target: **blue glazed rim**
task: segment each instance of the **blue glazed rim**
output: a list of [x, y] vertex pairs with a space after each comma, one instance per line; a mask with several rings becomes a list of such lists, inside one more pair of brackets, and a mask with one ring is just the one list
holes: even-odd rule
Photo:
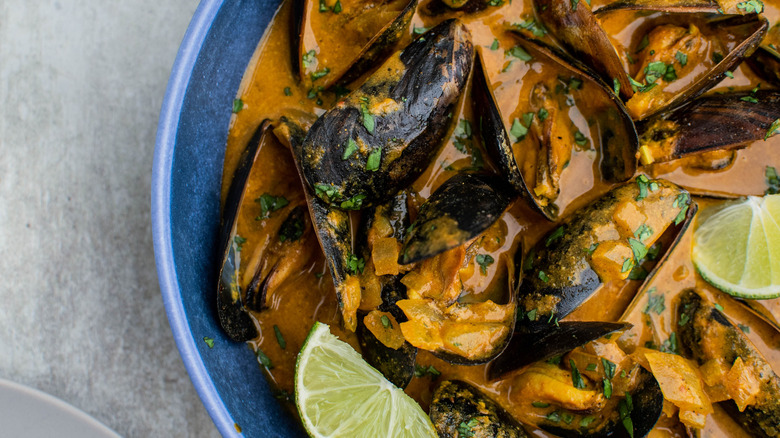
[[[279, 0], [201, 0], [186, 32], [174, 63], [160, 113], [152, 171], [151, 210], [154, 251], [160, 287], [169, 322], [181, 357], [198, 394], [220, 433], [226, 437], [291, 437], [304, 436], [299, 425], [275, 399], [257, 364], [254, 354], [242, 343], [231, 342], [218, 327], [213, 296], [208, 295], [209, 285], [216, 285], [216, 241], [219, 211], [219, 186], [232, 104], [245, 69], [259, 41], [276, 10]], [[205, 336], [214, 338], [214, 348], [203, 342]], [[181, 200], [186, 195], [194, 198]]]

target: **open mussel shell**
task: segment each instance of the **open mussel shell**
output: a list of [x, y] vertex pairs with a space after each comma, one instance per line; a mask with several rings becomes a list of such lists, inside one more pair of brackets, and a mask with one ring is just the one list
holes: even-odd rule
[[743, 363], [744, 369], [739, 375], [743, 380], [747, 374], [752, 376], [753, 382], [759, 385], [755, 399], [740, 410], [734, 400], [730, 399], [719, 403], [725, 411], [754, 436], [768, 437], [777, 435], [780, 431], [780, 379], [766, 360], [740, 329], [733, 325], [721, 311], [716, 308], [696, 291], [691, 289], [681, 293], [678, 307], [680, 321], [687, 321], [678, 325], [678, 336], [683, 352], [701, 365], [713, 361], [724, 367], [727, 372], [738, 359]]
[[[611, 4], [598, 10], [593, 13], [608, 33], [631, 28], [635, 35], [641, 35], [642, 39], [635, 38], [630, 47], [621, 47], [619, 51], [625, 50], [628, 56], [644, 57], [644, 52], [654, 53], [657, 48], [659, 53], [647, 57], [647, 61], [666, 63], [675, 69], [669, 80], [664, 73], [645, 89], [641, 89], [625, 104], [635, 120], [642, 120], [678, 107], [699, 96], [717, 84], [731, 71], [754, 52], [761, 42], [768, 29], [768, 23], [766, 19], [755, 14], [743, 15], [725, 15], [717, 12], [717, 6], [708, 1], [679, 1], [670, 3], [654, 1], [631, 2], [625, 1]], [[698, 52], [686, 53], [685, 63], [677, 58], [679, 51], [674, 45], [660, 48], [647, 44], [647, 38], [654, 29], [661, 29], [665, 24], [687, 29], [689, 36], [691, 27], [697, 29], [695, 37], [701, 39], [703, 46], [713, 53], [704, 56]], [[625, 64], [628, 70], [637, 69], [636, 73], [629, 72], [629, 76], [644, 75], [648, 67], [638, 59], [634, 65], [628, 59]], [[644, 20], [640, 23], [626, 28], [625, 20]], [[699, 73], [704, 64], [710, 67]], [[677, 41], [683, 44], [684, 37]]]
[[502, 354], [487, 365], [487, 375], [489, 379], [495, 380], [507, 373], [524, 367], [532, 363], [566, 353], [589, 342], [600, 338], [617, 331], [621, 331], [631, 327], [629, 323], [620, 323], [589, 321], [566, 321], [552, 327], [544, 324], [521, 325], [517, 327], [507, 347]]
[[445, 135], [451, 121], [448, 115], [456, 103], [471, 69], [473, 50], [470, 33], [463, 23], [457, 20], [448, 20], [431, 29], [400, 52], [393, 55], [356, 90], [319, 118], [308, 132], [300, 155], [296, 157], [302, 168], [302, 173], [316, 196], [333, 206], [343, 209], [358, 209], [383, 202], [408, 185], [425, 170]]
[[780, 119], [780, 92], [760, 90], [709, 95], [697, 98], [680, 109], [654, 117], [639, 125], [640, 137], [640, 156], [643, 164], [667, 161], [698, 153], [719, 150], [727, 150], [746, 146], [753, 141], [766, 139], [776, 120]]
[[[243, 152], [229, 188], [222, 217], [221, 246], [223, 253], [219, 276], [217, 305], [220, 323], [230, 338], [237, 341], [246, 341], [258, 335], [255, 323], [247, 310], [259, 311], [266, 307], [265, 301], [270, 290], [281, 284], [287, 276], [300, 270], [311, 255], [311, 226], [304, 204], [302, 187], [296, 178], [296, 170], [290, 153], [276, 140], [270, 121], [266, 121], [261, 124]], [[263, 168], [268, 161], [275, 163], [272, 170]], [[288, 181], [282, 184], [271, 184], [270, 181]]]
[[560, 43], [578, 59], [591, 67], [607, 84], [616, 81], [619, 85], [619, 93], [622, 98], [627, 100], [634, 94], [622, 62], [604, 29], [599, 24], [591, 10], [588, 2], [578, 1], [534, 0], [534, 5], [537, 13], [543, 24]]
[[435, 428], [440, 438], [453, 438], [467, 436], [477, 438], [499, 437], [504, 438], [523, 438], [528, 436], [521, 425], [499, 405], [468, 383], [455, 380], [448, 380], [442, 382], [434, 391], [429, 414]]
[[[591, 429], [576, 428], [572, 429], [563, 427], [558, 423], [546, 422], [538, 426], [544, 430], [565, 438], [575, 438], [579, 437], [600, 438], [614, 437], [619, 438], [640, 438], [648, 435], [659, 419], [663, 410], [664, 398], [658, 382], [652, 374], [642, 368], [639, 372], [638, 383], [629, 393], [631, 397], [631, 408], [628, 413], [631, 422], [623, 422], [618, 411], [605, 414], [607, 419]], [[630, 433], [628, 429], [629, 424], [632, 429]]]
[[527, 256], [523, 264], [525, 276], [518, 295], [519, 314], [526, 316], [518, 320], [518, 324], [545, 323], [550, 326], [573, 311], [605, 283], [627, 280], [633, 268], [639, 266], [653, 244], [671, 227], [677, 235], [667, 253], [679, 242], [679, 237], [691, 221], [694, 208], [689, 208], [692, 199], [687, 191], [667, 181], [653, 180], [640, 176], [636, 181], [617, 186], [586, 207], [579, 210], [537, 243]]
[[[553, 181], [552, 186], [564, 174], [576, 147], [592, 141], [593, 147], [600, 156], [600, 174], [593, 178], [616, 182], [629, 180], [635, 172], [638, 139], [634, 125], [620, 100], [599, 77], [580, 62], [536, 40], [529, 39], [517, 33], [512, 33], [518, 48], [528, 55], [524, 65], [510, 65], [492, 77], [481, 54], [476, 59], [472, 90], [472, 96], [475, 112], [481, 114], [479, 130], [487, 151], [511, 185], [549, 219], [554, 220], [565, 206], [559, 206], [556, 202], [560, 193], [541, 194], [548, 185], [542, 181]], [[580, 116], [589, 122], [572, 130], [571, 123]], [[519, 129], [524, 132], [520, 138], [513, 135]], [[540, 66], [545, 74], [534, 73]], [[506, 106], [508, 102], [512, 107], [502, 109], [500, 102]], [[568, 190], [561, 183], [558, 190]]]
[[512, 193], [500, 177], [485, 174], [459, 173], [449, 179], [439, 187], [421, 207], [416, 220], [412, 225], [404, 244], [399, 263], [408, 264], [434, 256], [449, 249], [462, 245], [487, 229], [499, 218], [512, 199]]
[[753, 70], [766, 80], [777, 86], [780, 85], [780, 53], [775, 46], [761, 45], [755, 52], [746, 62]]
[[387, 2], [340, 0], [293, 0], [291, 20], [292, 67], [306, 86], [326, 89], [335, 84], [346, 84], [360, 77], [382, 61], [394, 50], [396, 44], [406, 34], [417, 5], [417, 0], [392, 0]]
[[293, 115], [281, 117], [275, 129], [276, 134], [283, 139], [290, 147], [299, 175], [303, 184], [306, 203], [314, 230], [326, 260], [336, 292], [345, 325], [349, 330], [354, 331], [357, 326], [357, 308], [360, 302], [360, 285], [355, 276], [350, 274], [358, 274], [349, 268], [353, 246], [351, 220], [348, 212], [334, 208], [313, 195], [308, 188], [302, 174], [302, 164], [300, 160], [305, 137], [313, 122], [310, 115], [299, 113]]
[[[369, 330], [363, 322], [359, 321], [358, 328], [356, 332], [363, 357], [370, 364], [379, 371], [391, 382], [400, 388], [405, 388], [414, 376], [416, 360], [418, 349], [407, 342], [397, 349], [386, 346]], [[406, 298], [405, 286], [400, 282], [398, 276], [386, 280], [382, 288], [382, 305], [379, 306], [378, 310], [392, 314], [397, 322], [403, 322], [407, 319], [403, 313], [395, 304], [398, 300]]]

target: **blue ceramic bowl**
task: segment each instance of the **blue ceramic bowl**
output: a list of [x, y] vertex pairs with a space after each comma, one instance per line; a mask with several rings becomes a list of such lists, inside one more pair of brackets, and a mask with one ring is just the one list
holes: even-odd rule
[[[295, 419], [275, 400], [252, 352], [245, 344], [232, 342], [223, 333], [217, 322], [215, 300], [218, 259], [217, 241], [222, 164], [232, 106], [244, 71], [280, 0], [203, 0], [196, 11], [178, 53], [161, 110], [154, 159], [152, 183], [152, 222], [156, 263], [163, 298], [174, 337], [187, 370], [206, 408], [222, 435], [226, 437], [300, 437], [305, 435]], [[206, 344], [204, 336], [214, 340], [213, 349]]]

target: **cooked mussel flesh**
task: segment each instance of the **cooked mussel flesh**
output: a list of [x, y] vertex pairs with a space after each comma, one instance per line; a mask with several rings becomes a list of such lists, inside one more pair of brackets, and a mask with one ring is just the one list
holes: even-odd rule
[[430, 410], [430, 417], [440, 438], [470, 437], [475, 438], [522, 438], [528, 436], [522, 426], [500, 406], [477, 389], [465, 382], [454, 380], [448, 380], [442, 382], [434, 392]]
[[[617, 51], [622, 57], [635, 95], [625, 103], [634, 120], [643, 120], [656, 114], [676, 108], [697, 97], [714, 86], [756, 50], [767, 31], [768, 23], [766, 19], [755, 14], [745, 15], [718, 14], [717, 6], [708, 1], [696, 2], [625, 1], [611, 4], [596, 11], [595, 16], [612, 40], [632, 41], [627, 47], [615, 42]], [[630, 28], [634, 39], [624, 37]], [[634, 21], [630, 27], [624, 23]]]
[[316, 196], [331, 205], [344, 210], [354, 210], [384, 202], [411, 183], [426, 168], [448, 129], [450, 120], [447, 116], [457, 101], [471, 69], [473, 49], [468, 29], [459, 20], [448, 20], [431, 29], [400, 52], [394, 54], [356, 90], [319, 118], [309, 131], [297, 160], [301, 164], [303, 175]]
[[[599, 162], [600, 174], [594, 175], [594, 180], [625, 181], [632, 177], [636, 168], [636, 151], [638, 140], [634, 125], [620, 100], [600, 78], [581, 63], [539, 41], [529, 39], [520, 34], [512, 33], [508, 35], [516, 45], [509, 50], [520, 58], [498, 65], [494, 56], [482, 50], [475, 64], [472, 92], [474, 111], [481, 115], [479, 130], [488, 153], [512, 186], [535, 205], [548, 219], [555, 219], [566, 206], [558, 198], [571, 199], [588, 189], [581, 184], [566, 184], [566, 167], [593, 168], [594, 159]], [[566, 190], [565, 196], [561, 196], [561, 189]]]
[[691, 199], [687, 191], [665, 180], [650, 180], [641, 174], [636, 180], [616, 187], [586, 207], [576, 212], [539, 242], [527, 255], [523, 267], [525, 278], [519, 290], [519, 313], [525, 323], [553, 323], [565, 317], [582, 303], [603, 284], [628, 279], [634, 268], [641, 265], [655, 243], [670, 226], [682, 224], [690, 218], [689, 206]]
[[364, 1], [342, 0], [293, 0], [292, 4], [291, 51], [293, 69], [307, 88], [318, 90], [327, 89], [335, 84], [346, 84], [358, 78], [389, 56], [408, 29], [417, 5], [417, 0]]
[[765, 359], [739, 328], [730, 322], [726, 316], [697, 292], [691, 289], [684, 292], [680, 297], [678, 331], [683, 352], [697, 361], [704, 371], [705, 381], [709, 386], [722, 386], [729, 398], [719, 403], [732, 417], [754, 436], [769, 437], [780, 437], [780, 379]]

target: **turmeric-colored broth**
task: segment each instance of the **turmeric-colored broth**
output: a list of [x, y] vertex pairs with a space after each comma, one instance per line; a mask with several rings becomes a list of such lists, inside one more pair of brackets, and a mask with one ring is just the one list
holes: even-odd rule
[[[590, 320], [618, 319], [623, 308], [628, 307], [624, 319], [635, 326], [621, 336], [619, 343], [628, 352], [650, 340], [658, 344], [669, 337], [675, 312], [674, 297], [683, 289], [695, 286], [706, 293], [711, 301], [719, 303], [730, 318], [751, 328], [745, 333], [765, 355], [776, 371], [780, 371], [780, 332], [731, 298], [703, 282], [695, 272], [690, 259], [691, 233], [688, 233], [656, 274], [652, 284], [665, 297], [666, 309], [660, 314], [643, 312], [648, 297], [640, 296], [628, 306], [640, 282], [630, 281], [620, 285], [609, 285], [583, 305], [569, 319]], [[244, 106], [231, 120], [224, 165], [223, 200], [242, 151], [263, 119], [274, 120], [294, 109], [320, 115], [335, 102], [335, 94], [327, 92], [313, 93], [295, 78], [290, 59], [290, 1], [284, 1], [253, 56], [237, 94]], [[250, 343], [252, 348], [262, 350], [274, 365], [266, 374], [282, 393], [293, 394], [293, 377], [296, 355], [315, 320], [327, 323], [336, 335], [358, 348], [355, 334], [343, 329], [335, 293], [322, 253], [318, 248], [301, 271], [272, 292], [268, 300], [268, 309], [254, 313], [260, 335]], [[764, 173], [766, 165], [780, 168], [780, 135], [765, 141], [759, 141], [735, 153], [733, 164], [722, 170], [702, 170], [699, 162], [689, 159], [643, 167], [637, 171], [679, 184], [697, 194], [717, 194], [762, 195], [766, 187]], [[414, 36], [414, 28], [430, 27], [453, 15], [464, 21], [472, 33], [474, 46], [480, 50], [493, 80], [501, 77], [498, 73], [510, 60], [507, 50], [515, 45], [506, 31], [511, 24], [533, 19], [533, 9], [530, 1], [514, 0], [471, 14], [453, 11], [432, 18], [419, 13], [427, 4], [420, 4], [407, 34], [403, 35], [398, 47], [404, 47]], [[459, 170], [477, 166], [493, 169], [476, 133], [467, 139], [461, 127], [464, 120], [475, 120], [465, 91], [455, 114], [450, 136], [426, 170], [412, 186], [414, 204], [418, 206], [440, 185]], [[484, 366], [454, 366], [420, 349], [416, 362], [423, 366], [432, 365], [442, 373], [437, 379], [427, 376], [414, 378], [405, 391], [427, 409], [436, 383], [444, 379], [460, 379], [476, 385], [519, 419], [526, 418], [528, 406], [519, 400], [513, 388], [515, 372], [501, 381], [487, 381]], [[592, 150], [576, 150], [570, 165], [561, 177], [561, 218], [588, 203], [610, 188], [610, 184], [593, 177]], [[555, 226], [523, 200], [517, 200], [508, 212], [506, 236], [520, 236], [526, 250]], [[733, 72], [734, 78], [723, 80], [712, 92], [754, 88], [761, 80], [744, 64]], [[708, 420], [705, 432], [733, 436], [747, 436], [732, 420], [717, 408]], [[663, 417], [651, 436], [679, 436], [680, 430], [675, 420]], [[757, 307], [771, 318], [780, 319], [780, 298], [757, 303]], [[257, 176], [259, 186], [273, 187], [291, 183], [274, 180], [276, 173], [269, 171]], [[780, 16], [778, 7], [765, 2], [765, 15], [773, 26]], [[628, 47], [636, 44], [629, 32], [617, 33], [621, 45]], [[575, 111], [570, 114], [573, 124], [587, 128], [585, 119]], [[277, 341], [274, 326], [283, 334], [286, 346], [283, 350]], [[701, 209], [718, 201], [696, 197]], [[345, 0], [342, 7], [353, 9], [359, 7], [357, 3]], [[317, 47], [317, 41], [305, 40], [305, 47]], [[335, 44], [335, 40], [323, 37], [322, 45]], [[328, 65], [337, 65], [343, 60], [327, 59]], [[348, 49], [344, 62], [359, 48]], [[550, 436], [527, 426], [537, 436]], [[515, 103], [501, 103], [510, 112]], [[594, 9], [607, 2], [593, 0]], [[393, 10], [400, 10], [399, 2], [392, 2]], [[274, 162], [265, 162], [266, 168], [273, 168]], [[607, 311], [614, 303], [619, 310]], [[510, 86], [499, 82], [494, 87]], [[239, 372], [260, 372], [253, 369]], [[317, 71], [313, 63], [309, 70]]]

